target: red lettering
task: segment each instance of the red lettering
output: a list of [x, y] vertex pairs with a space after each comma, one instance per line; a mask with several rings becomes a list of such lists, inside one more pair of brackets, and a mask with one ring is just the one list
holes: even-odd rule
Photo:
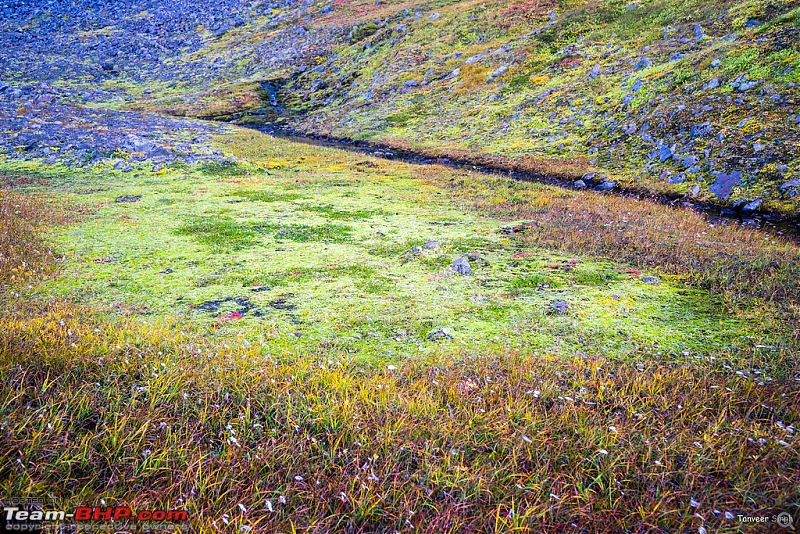
[[183, 511], [179, 510], [175, 510], [168, 512], [167, 517], [168, 521], [188, 521], [188, 512], [184, 510]]
[[164, 511], [154, 511], [152, 514], [152, 519], [156, 521], [163, 521], [166, 517], [166, 512]]
[[87, 521], [91, 520], [92, 508], [85, 506], [80, 506], [75, 509], [74, 518], [77, 521]]
[[115, 507], [113, 517], [114, 521], [118, 521], [118, 520], [130, 517], [132, 513], [131, 508], [127, 507]]
[[148, 521], [151, 517], [151, 512], [147, 511], [148, 510], [144, 510], [139, 512], [138, 511], [137, 518], [139, 521]]
[[97, 521], [97, 520], [101, 520], [110, 521], [112, 517], [113, 513], [113, 508], [104, 508], [97, 507], [94, 508], [93, 519]]

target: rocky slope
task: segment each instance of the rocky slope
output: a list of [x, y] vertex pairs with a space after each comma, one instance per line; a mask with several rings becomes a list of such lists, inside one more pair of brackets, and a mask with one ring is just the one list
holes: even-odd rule
[[527, 162], [538, 172], [568, 172], [577, 187], [627, 187], [680, 196], [689, 201], [720, 203], [739, 210], [796, 213], [800, 205], [800, 89], [800, 10], [796, 2], [732, 0], [711, 5], [695, 1], [653, 0], [632, 3], [611, 1], [440, 1], [372, 2], [353, 0], [287, 2], [203, 1], [178, 9], [173, 1], [116, 1], [111, 8], [96, 2], [7, 3], [3, 13], [3, 46], [20, 51], [0, 59], [0, 80], [12, 90], [44, 81], [61, 102], [97, 102], [103, 106], [219, 118], [278, 122], [295, 131], [380, 142], [446, 155], [485, 157]]

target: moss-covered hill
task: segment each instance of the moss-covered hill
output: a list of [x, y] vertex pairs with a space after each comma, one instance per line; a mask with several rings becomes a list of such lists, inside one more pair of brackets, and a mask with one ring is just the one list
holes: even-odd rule
[[342, 0], [194, 2], [189, 10], [184, 1], [128, 0], [108, 6], [90, 0], [43, 5], [20, 2], [3, 23], [2, 45], [16, 52], [0, 59], [0, 86], [50, 82], [63, 99], [100, 105], [227, 119], [235, 117], [281, 123], [292, 130], [379, 142], [465, 158], [518, 163], [520, 167], [577, 179], [592, 170], [601, 174], [577, 186], [637, 188], [723, 204], [740, 210], [797, 213], [800, 203], [800, 114], [797, 109], [800, 75], [800, 8], [795, 0], [726, 0], [712, 3], [695, 0], [463, 0], [410, 0], [406, 1]]
[[[646, 0], [641, 2], [598, 0], [537, 1], [445, 2], [313, 2], [275, 12], [271, 17], [229, 33], [206, 50], [213, 57], [239, 53], [249, 67], [244, 80], [278, 79], [282, 119], [294, 129], [312, 133], [385, 142], [459, 156], [500, 156], [527, 161], [536, 170], [579, 174], [593, 169], [606, 173], [609, 181], [653, 191], [686, 194], [690, 199], [728, 204], [745, 211], [763, 210], [796, 212], [800, 204], [800, 116], [797, 109], [800, 75], [800, 10], [796, 2]], [[255, 106], [244, 97], [248, 85], [234, 84], [207, 96], [209, 107], [193, 96], [175, 110], [211, 115]]]

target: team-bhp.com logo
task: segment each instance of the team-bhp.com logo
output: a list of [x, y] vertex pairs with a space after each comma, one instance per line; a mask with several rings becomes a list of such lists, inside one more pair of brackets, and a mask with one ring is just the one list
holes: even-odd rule
[[188, 522], [188, 512], [184, 510], [134, 510], [127, 506], [93, 506], [81, 505], [72, 510], [56, 509], [43, 499], [28, 499], [7, 499], [2, 502], [2, 519], [0, 523], [0, 532], [45, 532], [57, 530], [63, 532], [73, 530], [91, 530], [100, 531], [105, 529], [117, 531], [122, 527], [132, 530], [151, 529], [155, 527], [174, 527], [178, 524]]

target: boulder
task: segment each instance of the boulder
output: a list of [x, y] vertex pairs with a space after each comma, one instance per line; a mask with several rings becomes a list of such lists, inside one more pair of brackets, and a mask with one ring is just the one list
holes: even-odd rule
[[733, 187], [740, 185], [743, 177], [742, 172], [738, 170], [736, 170], [729, 173], [720, 173], [717, 177], [714, 183], [710, 186], [709, 191], [720, 199], [723, 200], [727, 200], [731, 195]]
[[462, 275], [467, 275], [471, 274], [471, 267], [469, 262], [466, 258], [462, 257], [454, 261], [451, 265], [451, 269], [455, 272]]

